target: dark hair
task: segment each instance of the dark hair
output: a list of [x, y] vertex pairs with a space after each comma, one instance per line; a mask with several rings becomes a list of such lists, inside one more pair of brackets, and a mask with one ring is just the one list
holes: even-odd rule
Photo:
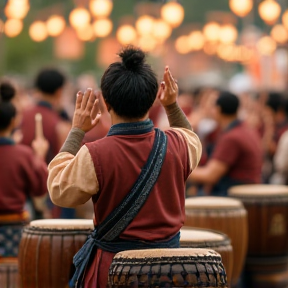
[[36, 77], [35, 82], [35, 87], [39, 89], [41, 92], [52, 95], [60, 88], [64, 86], [65, 82], [65, 78], [63, 74], [57, 70], [52, 68], [47, 68], [42, 70], [41, 70]]
[[239, 105], [239, 101], [238, 97], [234, 94], [230, 92], [226, 91], [221, 91], [223, 92], [220, 92], [219, 96], [216, 102], [216, 105], [220, 107], [221, 111], [222, 114], [227, 115], [235, 115], [237, 112]]
[[266, 103], [267, 106], [271, 108], [274, 112], [278, 112], [280, 110], [284, 110], [285, 102], [285, 100], [282, 94], [278, 92], [270, 92], [269, 94], [268, 92], [268, 97]]
[[14, 87], [8, 82], [2, 82], [0, 85], [0, 131], [4, 130], [10, 125], [11, 121], [16, 115], [16, 109], [12, 103], [10, 103], [10, 100], [12, 100], [16, 93], [16, 91]]
[[127, 118], [141, 118], [146, 114], [155, 101], [158, 89], [158, 82], [156, 76], [151, 67], [151, 66], [145, 63], [145, 54], [143, 51], [132, 46], [128, 46], [118, 54], [122, 58], [122, 62], [115, 62], [110, 65], [101, 78], [101, 90], [106, 103], [110, 105], [117, 115]]
[[5, 81], [3, 81], [0, 85], [0, 101], [4, 102], [8, 102], [13, 99], [16, 94], [16, 90], [9, 82]]

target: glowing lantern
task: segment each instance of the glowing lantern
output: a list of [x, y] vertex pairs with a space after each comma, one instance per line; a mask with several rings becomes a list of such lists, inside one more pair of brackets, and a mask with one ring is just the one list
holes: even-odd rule
[[55, 37], [61, 34], [63, 31], [65, 27], [66, 23], [65, 24], [65, 19], [61, 16], [57, 15], [53, 15], [51, 16], [50, 16], [46, 23], [47, 29], [48, 34], [51, 36]]
[[133, 26], [129, 25], [124, 25], [120, 27], [119, 27], [116, 33], [117, 40], [123, 45], [126, 45], [134, 43], [137, 37], [137, 35], [136, 31]]
[[19, 19], [23, 19], [27, 14], [30, 8], [28, 0], [9, 0], [9, 1], [6, 6], [4, 11], [7, 18]]
[[80, 40], [84, 41], [88, 41], [92, 40], [94, 36], [95, 36], [93, 27], [92, 26], [88, 24], [88, 25], [82, 28], [76, 30], [77, 36]]
[[178, 53], [182, 54], [186, 54], [190, 52], [191, 50], [189, 46], [189, 37], [184, 35], [182, 36], [181, 36], [177, 38], [175, 43], [175, 47]]
[[143, 50], [149, 52], [147, 51], [151, 51], [156, 48], [157, 43], [155, 39], [151, 36], [150, 35], [146, 35], [142, 37], [140, 37], [139, 41], [139, 45]]
[[184, 18], [184, 10], [182, 6], [176, 2], [172, 1], [162, 6], [161, 11], [161, 17], [168, 23], [173, 27], [178, 27], [182, 22]]
[[35, 21], [34, 24], [33, 22], [29, 28], [29, 34], [32, 40], [37, 41], [35, 42], [40, 42], [45, 40], [48, 36], [47, 28], [45, 22], [41, 21]]
[[271, 31], [271, 37], [277, 42], [283, 44], [287, 42], [288, 38], [288, 33], [284, 26], [280, 24], [276, 25], [275, 25]]
[[153, 30], [154, 20], [153, 18], [147, 15], [144, 15], [137, 19], [136, 24], [136, 28], [137, 32], [141, 35], [146, 35], [151, 34]]
[[113, 24], [111, 20], [109, 19], [98, 19], [100, 20], [95, 20], [92, 26], [93, 26], [94, 32], [97, 37], [104, 37], [108, 36], [111, 32], [113, 28]]
[[172, 32], [172, 29], [170, 25], [162, 19], [159, 19], [154, 21], [153, 30], [153, 35], [156, 39], [163, 40], [169, 38]]
[[9, 19], [5, 22], [4, 27], [4, 33], [9, 37], [17, 37], [15, 36], [19, 35], [23, 28], [23, 22], [21, 20], [17, 19]]
[[220, 42], [227, 44], [235, 42], [238, 36], [238, 32], [236, 28], [232, 25], [231, 24], [228, 24], [224, 25], [220, 28], [219, 37]]
[[188, 37], [190, 49], [193, 50], [197, 51], [202, 49], [204, 45], [205, 41], [205, 39], [201, 31], [194, 31], [190, 33]]
[[99, 18], [101, 17], [105, 17], [104, 18], [109, 16], [113, 8], [113, 2], [110, 0], [91, 0], [89, 4], [89, 6], [91, 13], [95, 16]]
[[76, 29], [80, 29], [86, 27], [90, 21], [91, 17], [89, 13], [86, 9], [82, 8], [77, 8], [73, 10], [72, 10], [69, 16], [69, 20], [71, 25]]
[[269, 36], [263, 36], [257, 43], [257, 48], [259, 52], [263, 55], [270, 55], [274, 53], [277, 47], [277, 45], [275, 41]]
[[217, 22], [208, 22], [203, 28], [203, 33], [207, 41], [213, 41], [211, 42], [217, 41], [219, 40], [220, 26]]
[[288, 10], [287, 10], [283, 13], [282, 20], [283, 24], [288, 31]]
[[243, 17], [247, 15], [252, 10], [253, 6], [253, 1], [251, 0], [230, 0], [229, 3], [230, 8], [234, 14], [235, 13], [238, 16]]
[[279, 17], [281, 12], [281, 7], [276, 1], [272, 0], [266, 0], [261, 3], [260, 2], [259, 9], [258, 7], [260, 17], [269, 25], [271, 25], [275, 23]]
[[[66, 59], [78, 59], [82, 57], [84, 53], [84, 42], [80, 41], [76, 34], [76, 32], [73, 28], [69, 27], [66, 26], [63, 32], [58, 37], [54, 39], [54, 52], [57, 58]], [[69, 43], [69, 45], [66, 44]]]

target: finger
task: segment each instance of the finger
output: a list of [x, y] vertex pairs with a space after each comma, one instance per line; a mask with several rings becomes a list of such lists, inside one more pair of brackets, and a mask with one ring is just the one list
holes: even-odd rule
[[91, 88], [87, 88], [83, 96], [81, 105], [81, 109], [85, 110], [85, 109], [87, 105], [87, 103], [89, 99], [90, 94], [92, 93], [92, 89]]
[[97, 125], [102, 115], [101, 111], [100, 113], [98, 113], [94, 119], [92, 121], [92, 125], [93, 127]]
[[92, 109], [95, 101], [96, 100], [96, 96], [95, 95], [93, 91], [92, 94], [91, 92], [88, 98], [87, 105], [85, 110], [90, 111], [90, 113]]
[[97, 118], [96, 117], [99, 112], [100, 114], [101, 112], [99, 103], [99, 99], [96, 99], [94, 102], [91, 112], [91, 119]]
[[164, 76], [165, 86], [169, 89], [173, 89], [171, 78], [170, 78], [168, 69], [166, 70], [165, 71]]
[[177, 85], [174, 78], [173, 77], [169, 69], [168, 72], [169, 79], [173, 89], [176, 90], [177, 89]]
[[43, 131], [42, 119], [42, 115], [39, 113], [38, 112], [35, 116], [35, 139], [37, 139], [44, 138]]
[[76, 102], [75, 107], [76, 109], [80, 109], [83, 96], [83, 93], [80, 91], [79, 91], [76, 96]]

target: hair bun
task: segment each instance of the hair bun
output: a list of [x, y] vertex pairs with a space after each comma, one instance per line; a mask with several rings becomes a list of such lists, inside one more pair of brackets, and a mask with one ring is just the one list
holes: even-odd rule
[[119, 55], [122, 59], [122, 62], [125, 68], [132, 71], [136, 71], [137, 70], [144, 64], [146, 55], [145, 54], [143, 51], [132, 46], [128, 46], [128, 47], [122, 50], [119, 54]]
[[9, 102], [15, 96], [16, 92], [15, 88], [8, 82], [2, 82], [0, 85], [0, 100], [4, 102]]

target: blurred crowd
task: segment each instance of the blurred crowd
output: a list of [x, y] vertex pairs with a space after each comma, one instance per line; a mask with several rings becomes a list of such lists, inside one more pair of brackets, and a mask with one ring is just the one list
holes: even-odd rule
[[[203, 195], [225, 196], [232, 185], [264, 183], [269, 184], [288, 184], [288, 100], [285, 94], [280, 91], [248, 91], [238, 95], [213, 87], [199, 87], [186, 91], [182, 91], [180, 86], [178, 102], [201, 141], [203, 146], [203, 152], [199, 167], [192, 173], [187, 183], [186, 196]], [[73, 115], [76, 92], [88, 88], [99, 90], [94, 77], [88, 74], [82, 75], [72, 84], [60, 70], [50, 68], [41, 70], [35, 77], [32, 88], [23, 87], [13, 79], [5, 78], [0, 79], [0, 155], [1, 159], [0, 172], [0, 222], [8, 215], [15, 217], [27, 212], [29, 220], [45, 218], [91, 218], [93, 214], [92, 203], [88, 203], [79, 209], [61, 208], [54, 205], [49, 199], [46, 186], [48, 172], [44, 169], [58, 152], [63, 144], [70, 130]], [[109, 114], [100, 95], [102, 115], [100, 122], [94, 129], [86, 134], [83, 144], [105, 137], [111, 125]], [[150, 117], [156, 126], [165, 130], [169, 127], [168, 121], [161, 105], [156, 100], [150, 111]], [[41, 114], [42, 124], [40, 131], [35, 117]], [[25, 159], [21, 156], [24, 152], [28, 155]], [[15, 148], [7, 151], [7, 145]]]

